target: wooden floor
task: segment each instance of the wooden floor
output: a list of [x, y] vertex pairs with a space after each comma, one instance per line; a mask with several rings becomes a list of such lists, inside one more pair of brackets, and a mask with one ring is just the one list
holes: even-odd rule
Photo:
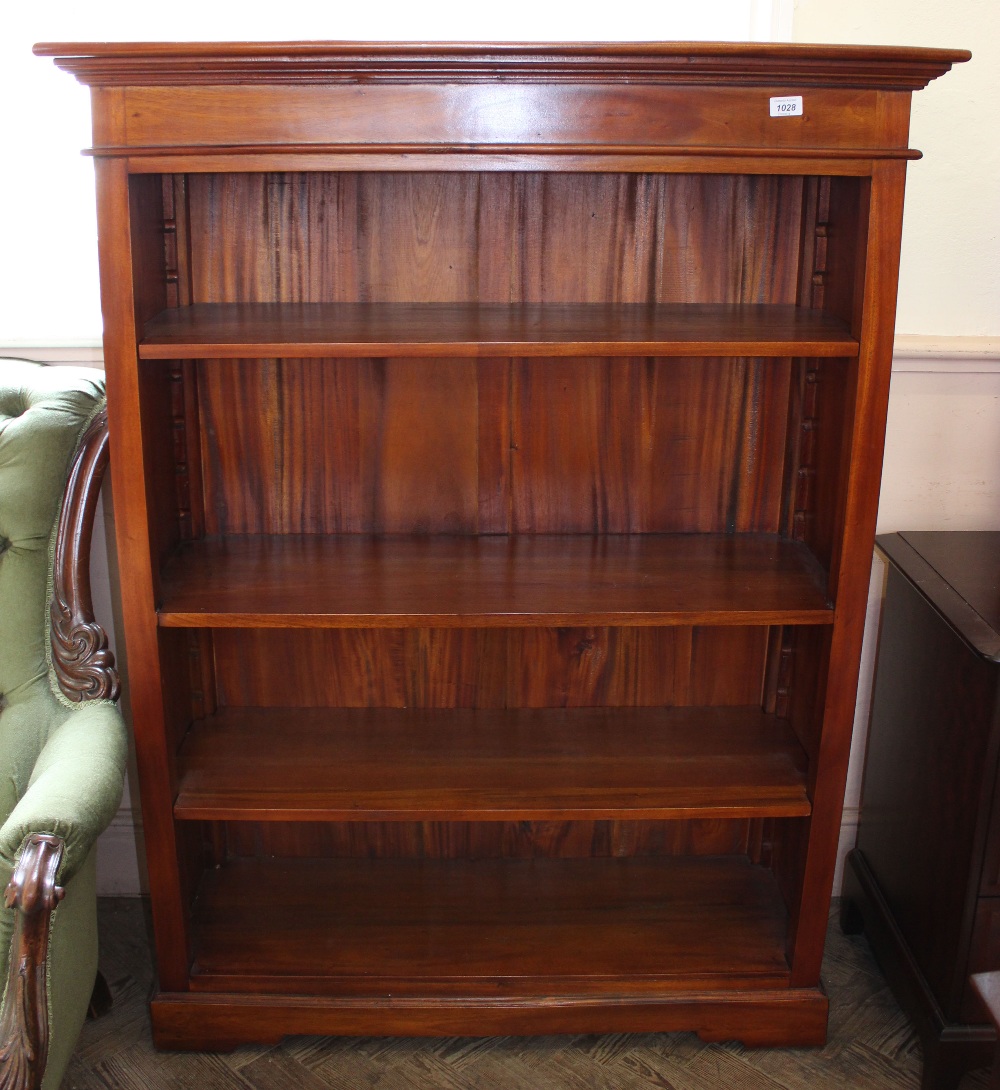
[[[152, 979], [144, 903], [135, 899], [106, 899], [101, 902], [102, 966], [116, 1000], [110, 1014], [86, 1025], [62, 1090], [189, 1090], [363, 1090], [633, 1090], [771, 1090], [899, 1089], [920, 1087], [921, 1050], [873, 961], [864, 938], [842, 936], [834, 921], [831, 925], [823, 976], [831, 1001], [830, 1037], [823, 1050], [748, 1050], [738, 1045], [707, 1045], [691, 1034], [423, 1040], [390, 1038], [290, 1038], [276, 1048], [245, 1047], [227, 1055], [154, 1052], [146, 1007]], [[961, 1090], [984, 1090], [987, 1073], [977, 1071], [966, 1078]]]

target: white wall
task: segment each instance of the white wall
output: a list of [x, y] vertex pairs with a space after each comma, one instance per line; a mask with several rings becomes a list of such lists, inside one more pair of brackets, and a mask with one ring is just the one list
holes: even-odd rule
[[[879, 534], [908, 529], [1000, 529], [1000, 130], [995, 119], [1000, 96], [1000, 3], [990, 0], [794, 0], [792, 38], [797, 41], [946, 46], [972, 49], [973, 59], [913, 96], [910, 145], [924, 151], [924, 158], [908, 167], [897, 321], [897, 352], [893, 371], [878, 529]], [[883, 570], [875, 560], [840, 856], [853, 844], [858, 820], [871, 681], [875, 663]]]
[[1000, 336], [1000, 143], [996, 113], [1000, 107], [1000, 4], [995, 0], [820, 0], [794, 0], [793, 37], [797, 41], [961, 47], [973, 50], [973, 61], [958, 66], [912, 98], [911, 146], [924, 151], [926, 158], [909, 166], [902, 252], [897, 330], [902, 333], [935, 336]]
[[[30, 51], [38, 41], [294, 39], [443, 40], [700, 40], [787, 39], [791, 31], [791, 0], [717, 0], [701, 5], [642, 4], [616, 7], [590, 0], [508, 0], [502, 5], [476, 5], [450, 0], [414, 4], [411, 0], [349, 5], [309, 0], [279, 4], [247, 0], [239, 6], [207, 0], [176, 0], [165, 20], [162, 9], [125, 0], [96, 0], [84, 5], [68, 0], [48, 0], [43, 4], [19, 4], [5, 13], [0, 41], [0, 95], [8, 107], [0, 117], [0, 138], [10, 151], [12, 168], [0, 170], [0, 212], [6, 261], [0, 262], [0, 352], [53, 362], [99, 362], [101, 330], [97, 268], [97, 238], [92, 164], [79, 151], [91, 143], [88, 90]], [[99, 890], [104, 894], [137, 893], [140, 887], [130, 798], [127, 791], [123, 807], [99, 845]], [[111, 630], [107, 564], [100, 554], [104, 524], [100, 520], [95, 532], [94, 596], [99, 619]]]
[[[89, 143], [89, 104], [86, 90], [29, 51], [33, 41], [298, 38], [439, 39], [759, 39], [971, 47], [975, 59], [915, 95], [911, 144], [926, 153], [909, 171], [897, 329], [902, 332], [894, 370], [879, 529], [1000, 528], [1000, 147], [994, 115], [1000, 99], [1000, 4], [992, 0], [837, 0], [758, 0], [714, 0], [698, 5], [516, 0], [494, 6], [385, 0], [377, 5], [245, 2], [234, 28], [234, 6], [202, 0], [176, 0], [166, 21], [159, 9], [122, 0], [94, 0], [88, 5], [52, 0], [6, 12], [0, 46], [0, 90], [7, 107], [0, 119], [0, 134], [12, 164], [0, 172], [0, 210], [6, 260], [0, 264], [0, 352], [17, 349], [34, 358], [80, 357], [65, 350], [39, 354], [32, 346], [97, 345], [100, 337], [92, 167], [78, 152]], [[873, 668], [880, 580], [875, 569], [843, 840], [849, 846], [856, 826], [870, 677]], [[126, 809], [102, 841], [101, 887], [106, 892], [136, 892], [137, 882], [130, 818]]]
[[[930, 338], [898, 337], [892, 376], [878, 526], [879, 534], [911, 529], [940, 530], [1000, 529], [1000, 339], [954, 338], [941, 341]], [[844, 855], [854, 846], [860, 813], [864, 755], [875, 666], [885, 567], [876, 555], [871, 579], [853, 739], [835, 890], [840, 888]]]
[[0, 94], [6, 106], [0, 119], [0, 136], [14, 168], [0, 170], [0, 210], [5, 261], [0, 262], [0, 345], [98, 344], [102, 332], [98, 294], [93, 170], [79, 150], [90, 145], [88, 90], [30, 51], [38, 41], [165, 40], [278, 40], [313, 39], [400, 40], [535, 40], [766, 39], [790, 29], [790, 0], [715, 0], [701, 4], [646, 3], [614, 5], [592, 0], [506, 0], [501, 4], [474, 4], [461, 0], [382, 0], [378, 3], [331, 3], [326, 0], [301, 0], [275, 4], [246, 0], [238, 5], [210, 0], [175, 0], [168, 9], [129, 0], [49, 0], [6, 5], [0, 36]]

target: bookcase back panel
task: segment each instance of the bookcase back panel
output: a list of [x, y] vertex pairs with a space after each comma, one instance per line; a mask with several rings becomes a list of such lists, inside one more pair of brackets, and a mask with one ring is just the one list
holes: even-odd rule
[[222, 853], [219, 863], [230, 857], [339, 858], [593, 858], [655, 856], [755, 855], [759, 848], [760, 822], [702, 819], [689, 821], [409, 822], [333, 822], [329, 823], [227, 822], [212, 828], [212, 839]]
[[194, 174], [178, 181], [187, 190], [190, 301], [195, 302], [643, 302], [796, 303], [804, 186], [802, 177], [714, 175], [495, 173], [316, 173], [286, 174]]
[[792, 364], [781, 359], [482, 359], [208, 360], [197, 364], [203, 498], [206, 533], [449, 532], [453, 533], [594, 532], [780, 532], [783, 519]]
[[594, 628], [436, 629], [217, 630], [213, 635], [216, 694], [219, 705], [255, 707], [376, 707], [473, 708], [628, 706], [734, 706], [762, 704], [770, 630], [766, 627]]
[[622, 360], [597, 361], [555, 360], [533, 367], [531, 361], [516, 366], [512, 392], [511, 531], [542, 530], [588, 532], [774, 532], [779, 531], [789, 397], [790, 366], [787, 360], [690, 359]]

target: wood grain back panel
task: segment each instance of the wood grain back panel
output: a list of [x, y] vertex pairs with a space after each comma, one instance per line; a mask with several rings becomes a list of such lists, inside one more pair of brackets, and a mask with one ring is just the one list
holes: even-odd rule
[[192, 302], [749, 302], [796, 303], [803, 179], [786, 176], [500, 173], [347, 173], [193, 174], [188, 180]]
[[[787, 359], [339, 359], [205, 360], [196, 364], [206, 534], [388, 532], [778, 532], [794, 453], [785, 438], [798, 369]], [[795, 303], [798, 299], [806, 182], [797, 177], [582, 174], [198, 174], [187, 177], [191, 302]], [[527, 707], [738, 705], [760, 703], [768, 664], [768, 628], [707, 629], [551, 628], [496, 630], [218, 631], [212, 636], [217, 699], [230, 706]], [[208, 834], [219, 855], [438, 857], [759, 853], [759, 822], [655, 822], [232, 824]]]
[[513, 375], [511, 437], [511, 532], [776, 532], [780, 529], [781, 483], [784, 475], [785, 431], [790, 392], [790, 365], [788, 360], [680, 359], [552, 360], [539, 367], [530, 361], [516, 361]]
[[205, 361], [198, 367], [205, 516], [207, 533], [475, 532], [478, 498], [477, 426], [478, 396], [475, 366], [463, 360], [335, 360]]
[[213, 830], [227, 857], [432, 859], [535, 858], [608, 858], [617, 857], [743, 855], [753, 851], [753, 822], [744, 820], [705, 819], [688, 821], [402, 822], [224, 822]]
[[769, 629], [762, 627], [594, 628], [433, 629], [217, 630], [214, 634], [214, 656], [219, 704], [237, 707], [402, 707], [449, 708], [745, 705], [761, 703]]
[[[491, 361], [363, 360], [207, 361], [199, 365], [205, 532], [614, 532], [779, 531], [781, 487], [790, 365], [776, 360], [601, 360]], [[793, 303], [797, 299], [805, 182], [797, 177], [591, 174], [304, 174], [194, 174], [186, 179], [187, 293], [192, 302], [744, 302]]]
[[372, 360], [208, 360], [198, 364], [205, 522], [207, 533], [476, 532], [497, 533], [780, 532], [792, 372], [789, 360], [695, 359], [551, 359], [518, 361], [396, 358]]

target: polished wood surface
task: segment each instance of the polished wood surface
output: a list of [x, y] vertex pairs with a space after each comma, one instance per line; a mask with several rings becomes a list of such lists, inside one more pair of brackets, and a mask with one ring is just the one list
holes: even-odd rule
[[156, 1047], [168, 1050], [230, 1051], [250, 1041], [276, 1044], [286, 1035], [336, 1035], [370, 1037], [373, 1031], [383, 1037], [479, 1037], [643, 1032], [653, 1034], [686, 1031], [692, 1024], [701, 1027], [698, 1034], [704, 1041], [742, 1040], [752, 1047], [821, 1046], [825, 1038], [829, 1001], [819, 989], [769, 987], [728, 990], [664, 990], [654, 995], [614, 988], [614, 995], [555, 997], [513, 994], [434, 996], [389, 995], [372, 998], [364, 996], [200, 992], [156, 993], [151, 1005]]
[[50, 605], [52, 666], [64, 695], [77, 702], [89, 699], [117, 700], [120, 694], [120, 681], [106, 633], [94, 617], [90, 585], [90, 549], [98, 500], [108, 461], [107, 411], [102, 409], [81, 439], [71, 465], [54, 543], [52, 596]]
[[900, 1001], [914, 1019], [925, 1047], [925, 1090], [951, 1090], [964, 1072], [988, 1057], [992, 1031], [969, 983], [969, 974], [1000, 967], [997, 866], [1000, 829], [995, 800], [1000, 744], [996, 713], [1000, 691], [995, 652], [998, 635], [985, 636], [1000, 569], [993, 534], [938, 531], [879, 537], [889, 563], [857, 850], [849, 858], [849, 905], [868, 935]]
[[231, 707], [404, 708], [482, 708], [736, 706], [758, 703], [776, 682], [770, 677], [772, 629], [765, 626], [594, 626], [572, 627], [437, 628], [215, 629], [206, 647], [203, 632], [172, 631], [193, 641], [189, 655], [211, 659], [218, 705]]
[[[912, 575], [939, 609], [943, 611], [980, 655], [994, 662], [1000, 662], [1000, 570], [996, 561], [1000, 553], [1000, 532], [992, 531], [933, 532], [907, 531], [880, 539], [880, 546], [890, 559]], [[936, 573], [947, 572], [945, 580]]]
[[[555, 169], [594, 169], [608, 153], [688, 155], [700, 149], [714, 155], [769, 158], [789, 148], [810, 158], [904, 155], [909, 94], [970, 56], [966, 51], [860, 48], [838, 55], [835, 47], [722, 45], [679, 43], [623, 43], [621, 47], [378, 43], [249, 43], [233, 51], [196, 43], [173, 52], [132, 44], [48, 44], [35, 47], [94, 88], [98, 119], [95, 133], [98, 155], [159, 155], [208, 149], [217, 169], [234, 169], [232, 161], [244, 155], [259, 160], [245, 169], [275, 169], [274, 152], [345, 151], [358, 157], [384, 146], [396, 157], [394, 164], [382, 159], [380, 169], [434, 169], [420, 152], [452, 153], [465, 150], [529, 151], [542, 160], [568, 153], [591, 157], [590, 164], [559, 166]], [[774, 122], [769, 113], [769, 96], [809, 91], [811, 107], [800, 117]], [[344, 169], [343, 161], [320, 169]], [[203, 159], [196, 169], [214, 169]]]
[[[917, 1090], [921, 1058], [914, 1033], [893, 1002], [865, 941], [843, 936], [835, 923], [829, 928], [824, 973], [833, 1017], [824, 1047], [747, 1049], [705, 1042], [694, 1034], [631, 1033], [577, 1034], [561, 1037], [513, 1036], [457, 1041], [452, 1037], [293, 1037], [276, 1043], [285, 1029], [307, 1021], [313, 1033], [324, 1033], [324, 1018], [352, 1018], [347, 1008], [333, 1015], [334, 1000], [271, 996], [269, 1012], [245, 994], [225, 1000], [202, 992], [170, 995], [172, 1033], [200, 1031], [204, 1042], [216, 1031], [215, 1047], [201, 1053], [157, 1051], [149, 1032], [147, 998], [154, 987], [149, 931], [142, 898], [107, 898], [99, 901], [103, 965], [116, 986], [115, 1005], [107, 1016], [88, 1023], [66, 1077], [77, 1090], [104, 1090], [110, 1082], [127, 1089], [192, 1083], [209, 1090], [237, 1079], [249, 1090], [331, 1084], [345, 1089], [387, 1080], [412, 1090], [441, 1090], [442, 1085], [500, 1087], [506, 1090], [557, 1090], [600, 1083], [619, 1088], [668, 1081], [674, 1090], [699, 1090], [719, 1086], [751, 1086], [756, 1090], [813, 1090], [817, 1087], [863, 1085], [866, 1090]], [[790, 991], [742, 991], [744, 1013], [754, 1008], [760, 1034], [788, 1025]], [[271, 1035], [268, 1043], [220, 1051], [222, 1027], [250, 1016]], [[628, 1017], [650, 1016], [649, 1005], [630, 1004]], [[601, 1014], [625, 1024], [625, 1006]], [[679, 1002], [670, 1004], [674, 1021], [682, 1020]], [[718, 1007], [710, 1020], [706, 1003], [700, 1020], [716, 1022]], [[553, 1005], [548, 1016], [557, 1020], [561, 1008]], [[165, 1005], [162, 994], [156, 1002], [161, 1016]], [[398, 1018], [398, 1005], [385, 1016]], [[656, 1014], [665, 1021], [665, 1003]], [[492, 1010], [499, 1018], [502, 1000]]]
[[680, 535], [364, 536], [276, 535], [208, 539], [183, 545], [163, 570], [159, 624], [166, 627], [463, 627], [545, 625], [781, 624], [834, 622], [821, 571], [806, 549], [772, 536]]
[[[973, 974], [970, 979], [972, 988], [981, 1000], [996, 1031], [1000, 1034], [1000, 969], [988, 972]], [[995, 1055], [991, 1074], [990, 1085], [991, 1090], [998, 1090], [1000, 1086], [1000, 1055]]]
[[15, 918], [0, 1028], [0, 1090], [40, 1090], [45, 1073], [50, 1037], [50, 1018], [48, 988], [48, 948], [54, 913], [66, 891], [55, 882], [65, 846], [61, 837], [35, 833], [26, 839], [5, 892], [5, 908], [14, 911]]
[[[362, 859], [467, 861], [471, 859], [523, 859], [568, 860], [644, 858], [708, 858], [735, 855], [751, 861], [763, 860], [766, 821], [757, 819], [686, 818], [652, 821], [625, 818], [621, 820], [517, 821], [381, 821], [377, 822], [229, 821], [212, 827], [214, 857], [220, 864], [230, 858], [276, 858], [301, 860]], [[198, 828], [197, 822], [184, 823], [181, 827]]]
[[[810, 810], [804, 784], [804, 754], [788, 725], [753, 708], [524, 710], [460, 711], [285, 709], [226, 709], [192, 729], [179, 754], [179, 793], [173, 810], [177, 818], [215, 820], [511, 820], [779, 816], [803, 816]], [[266, 781], [259, 776], [259, 757], [280, 736], [281, 748], [269, 758]]]
[[[196, 365], [197, 395], [202, 425], [201, 493], [192, 493], [192, 513], [200, 506], [208, 535], [330, 533], [780, 533], [787, 528], [789, 493], [797, 484], [787, 450], [787, 420], [801, 368], [790, 360], [588, 359], [532, 361], [421, 359], [353, 360], [208, 361]], [[810, 477], [818, 490], [827, 487], [826, 465]]]
[[770, 78], [826, 85], [896, 86], [915, 90], [971, 56], [967, 50], [902, 47], [793, 44], [676, 42], [566, 43], [496, 43], [308, 42], [125, 43], [37, 43], [35, 55], [56, 57], [59, 66], [96, 85], [129, 82], [168, 84], [187, 82], [199, 85], [230, 82], [237, 73], [244, 80], [283, 83], [291, 79], [329, 84], [338, 78], [378, 80], [379, 76], [404, 82], [464, 78], [478, 74], [493, 80], [501, 73], [541, 76], [573, 83], [613, 79], [630, 80], [641, 74], [645, 81], [716, 83], [720, 78], [758, 80], [765, 72]]
[[[156, 1039], [175, 1048], [231, 1043], [295, 1032], [460, 1033], [683, 1029], [760, 1044], [822, 1041], [827, 1006], [818, 982], [851, 735], [888, 391], [908, 130], [910, 92], [969, 55], [953, 50], [779, 46], [253, 44], [40, 46], [93, 88], [117, 530], [160, 985], [153, 1007]], [[611, 758], [598, 743], [609, 722], [636, 747]], [[770, 117], [771, 97], [803, 95], [802, 116]], [[206, 793], [204, 816], [183, 816], [191, 774]], [[441, 712], [453, 726], [416, 730]]]
[[[635, 993], [777, 985], [788, 981], [782, 906], [770, 872], [740, 859], [701, 860], [503, 861], [324, 861], [315, 863], [237, 860], [206, 878], [195, 912], [196, 951], [191, 984], [197, 990], [384, 996], [388, 994], [495, 996], [511, 991], [544, 999], [552, 988], [601, 995], [608, 978], [624, 980]], [[296, 930], [280, 945], [272, 940], [275, 914], [292, 914]], [[282, 889], [281, 902], [262, 907], [256, 893], [266, 889]], [[586, 944], [587, 958], [580, 958], [580, 943]]]
[[[160, 638], [155, 616], [147, 609], [148, 595], [158, 582], [160, 542], [175, 533], [168, 514], [174, 500], [167, 468], [173, 444], [162, 442], [167, 429], [150, 406], [163, 404], [163, 395], [135, 365], [135, 346], [143, 323], [166, 306], [167, 294], [163, 265], [162, 217], [157, 221], [155, 178], [130, 182], [124, 163], [111, 160], [96, 164], [101, 285], [115, 284], [113, 293], [102, 288], [105, 320], [104, 356], [107, 381], [111, 463], [120, 601], [127, 657], [125, 675], [142, 676], [143, 684], [130, 684], [126, 696], [135, 738], [143, 805], [149, 809], [143, 818], [158, 948], [158, 971], [163, 987], [184, 987], [189, 961], [187, 916], [176, 894], [186, 886], [186, 866], [170, 812], [172, 797], [170, 749], [163, 697], [163, 680], [171, 692], [183, 691], [168, 663], [160, 664]], [[146, 426], [140, 429], [131, 423], [146, 417]]]
[[495, 304], [260, 304], [203, 304], [162, 312], [146, 325], [138, 355], [147, 359], [222, 358], [420, 356], [672, 356], [849, 356], [857, 353], [857, 346], [844, 326], [823, 314], [787, 306], [596, 304], [503, 305]]
[[610, 167], [594, 173], [487, 172], [471, 167], [464, 172], [394, 171], [207, 172], [176, 176], [188, 216], [184, 278], [192, 304], [356, 303], [594, 304], [595, 312], [624, 313], [608, 304], [798, 304], [798, 251], [802, 234], [803, 178], [738, 173], [731, 167], [719, 174], [616, 173]]

